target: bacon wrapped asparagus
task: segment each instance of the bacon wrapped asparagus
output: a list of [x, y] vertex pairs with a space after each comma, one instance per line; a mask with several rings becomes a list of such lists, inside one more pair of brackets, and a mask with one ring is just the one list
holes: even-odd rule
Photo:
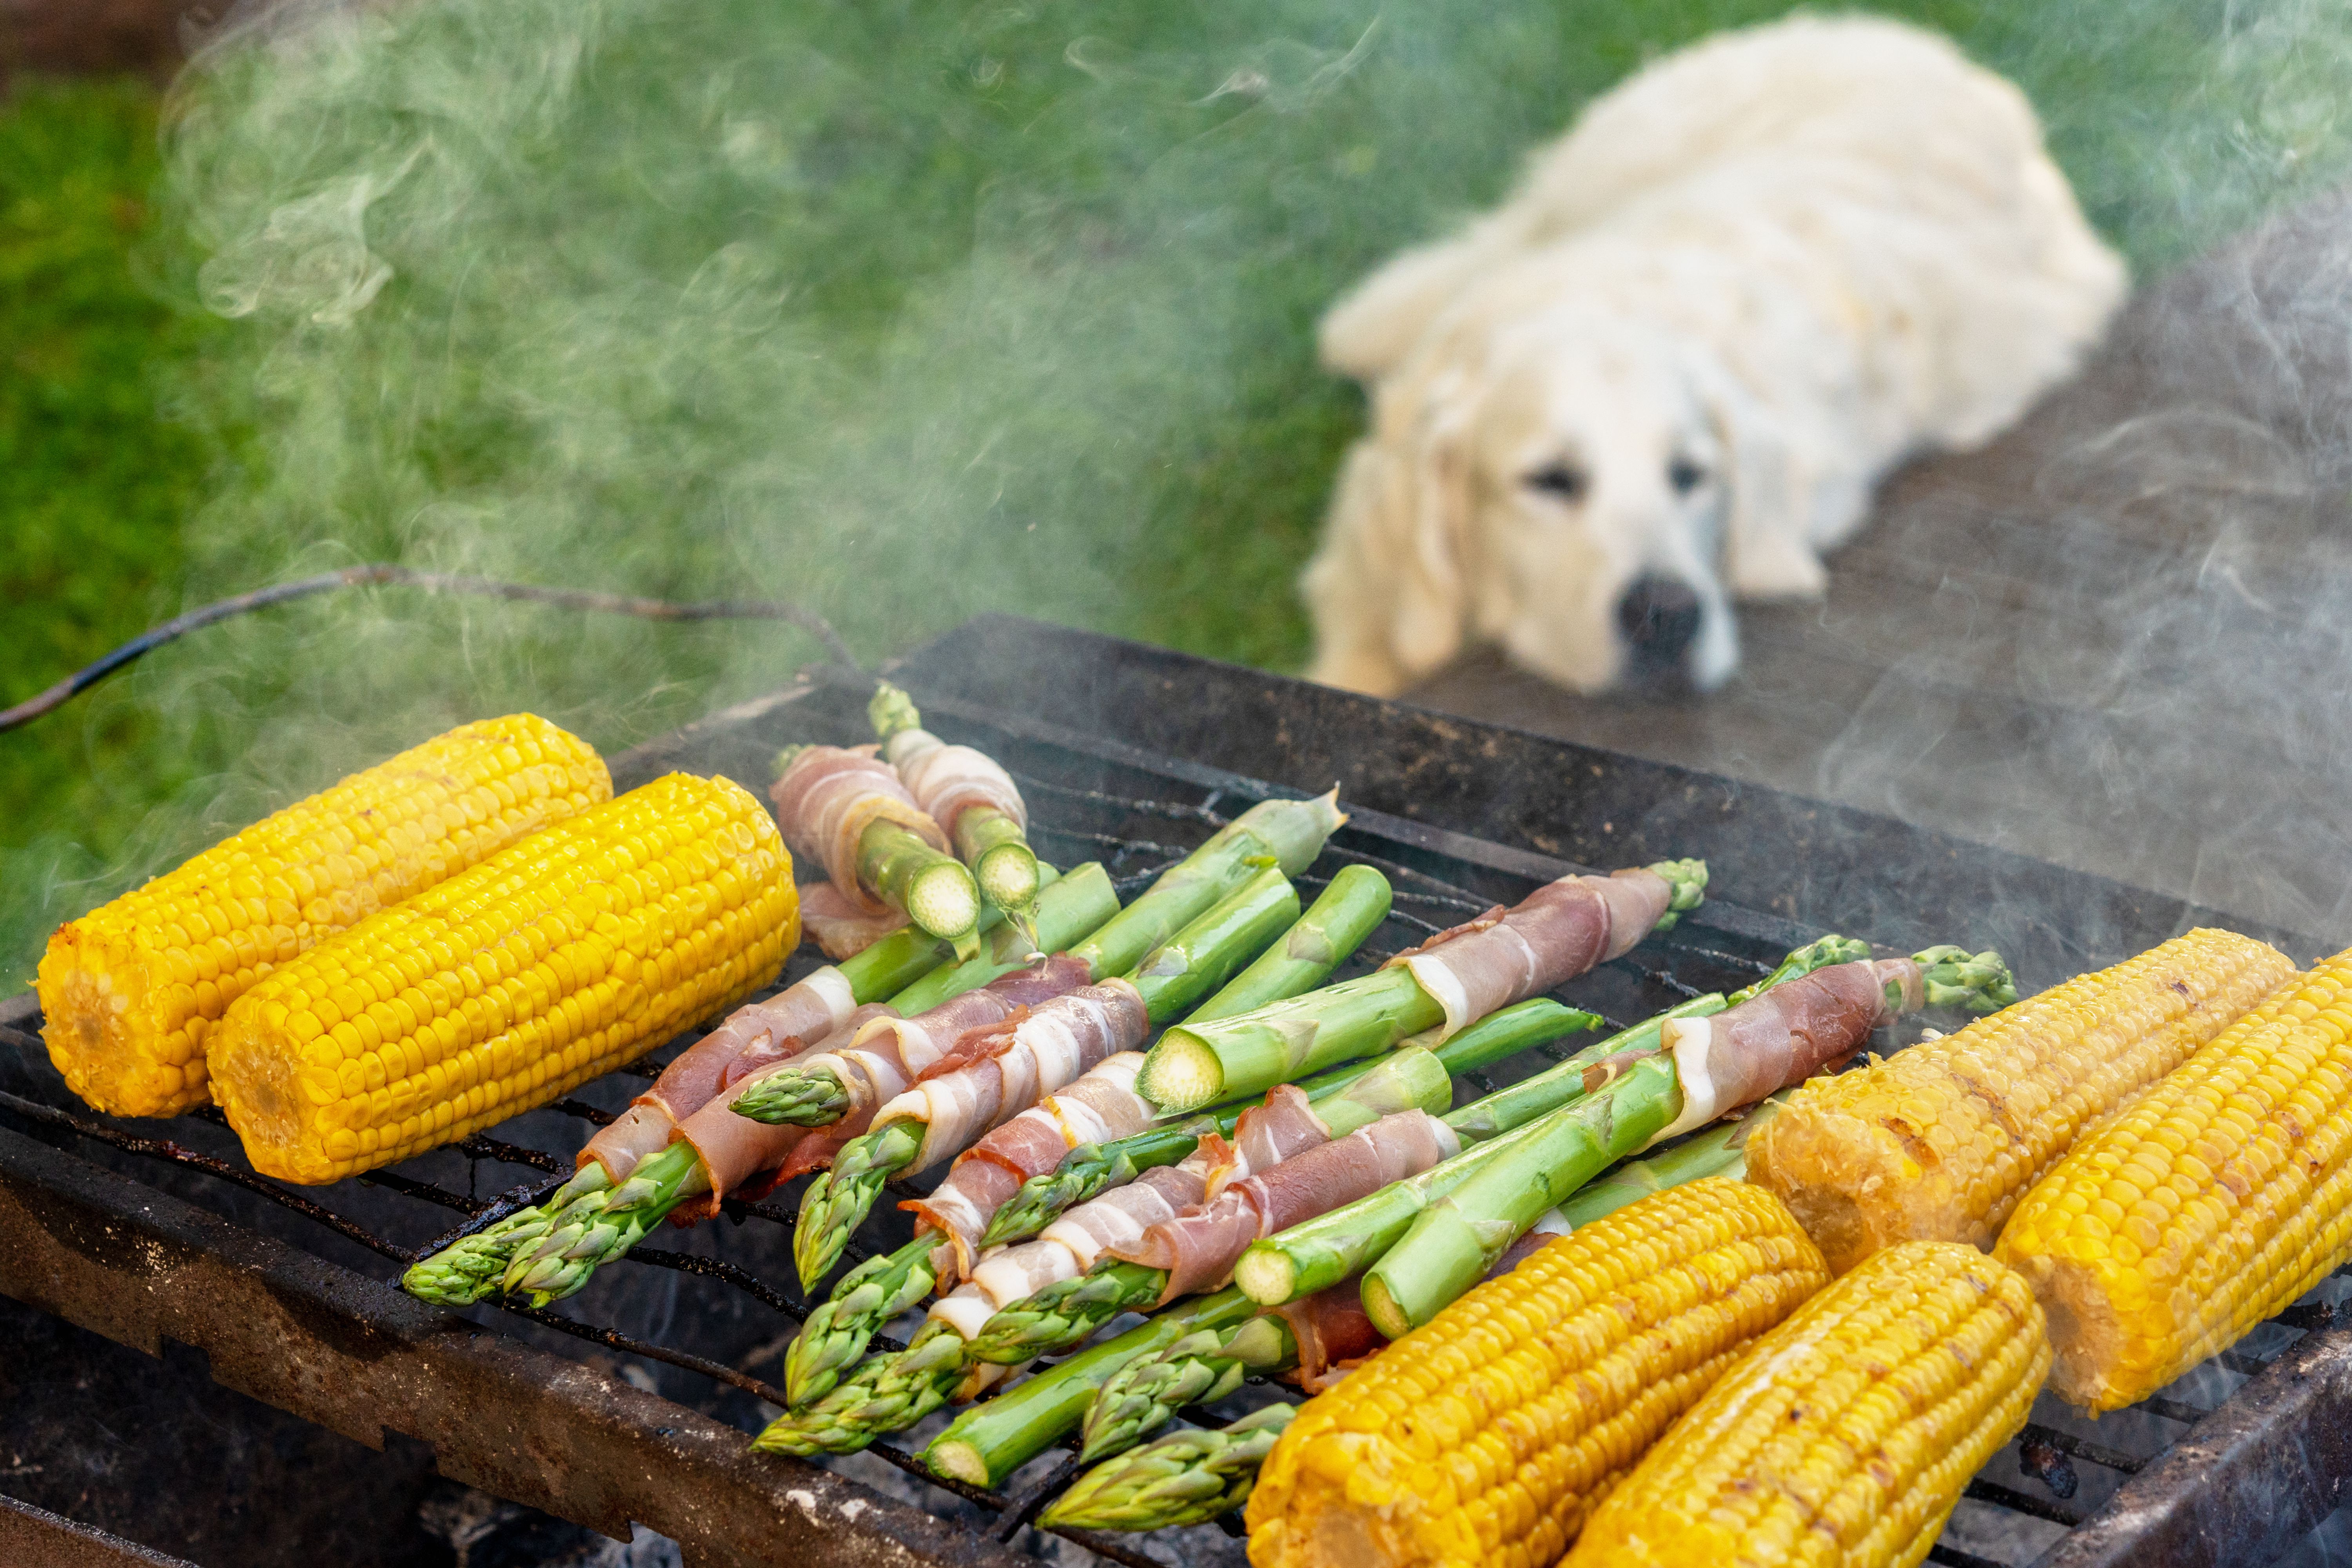
[[[1309, 801], [1272, 801], [1252, 807], [1161, 876], [1141, 896], [1087, 934], [1057, 942], [1052, 889], [1040, 899], [1039, 945], [1085, 961], [1095, 980], [1129, 974], [1181, 936], [1187, 952], [1207, 945], [1207, 935], [1185, 930], [1257, 879], [1270, 858], [1285, 878], [1312, 863], [1329, 834], [1344, 821], [1333, 794]], [[772, 1079], [733, 1101], [738, 1113], [754, 1120], [824, 1126], [846, 1114], [854, 1089], [831, 1061], [815, 1061]], [[1181, 1011], [1184, 997], [1171, 986], [1152, 1021], [1161, 1024]], [[1227, 940], [1238, 944], [1246, 933], [1226, 928]], [[1245, 900], [1254, 910], [1265, 903], [1261, 892]]]
[[950, 744], [921, 727], [920, 713], [906, 691], [884, 682], [869, 704], [868, 714], [881, 745], [881, 756], [894, 768], [919, 807], [946, 832], [959, 858], [971, 869], [984, 898], [1024, 925], [1040, 888], [1038, 859], [1025, 839], [1027, 808], [1013, 781], [997, 763], [973, 747]]
[[1392, 960], [1377, 973], [1234, 1017], [1171, 1028], [1150, 1052], [1138, 1089], [1165, 1112], [1179, 1112], [1251, 1094], [1334, 1063], [1387, 1049], [1407, 1037], [1433, 1027], [1449, 1036], [1503, 1006], [1549, 990], [1627, 951], [1700, 901], [1706, 879], [1703, 862], [1679, 860], [1602, 877], [1573, 876], [1545, 885], [1511, 910], [1497, 908]]
[[1478, 1281], [1499, 1254], [1542, 1214], [1614, 1162], [1801, 1081], [1862, 1049], [1874, 1027], [1926, 1005], [1930, 969], [1939, 990], [1973, 984], [1962, 993], [1990, 1011], [2015, 991], [1997, 956], [1939, 947], [1906, 959], [1832, 965], [1773, 988], [1717, 1016], [1675, 1019], [1664, 1025], [1659, 1051], [1602, 1064], [1611, 1079], [1582, 1099], [1486, 1147], [1498, 1152], [1417, 1217], [1400, 1241], [1365, 1271], [1363, 1299], [1375, 1324], [1393, 1339], [1420, 1325]]
[[900, 917], [931, 935], [964, 946], [974, 940], [982, 901], [972, 872], [950, 853], [949, 837], [872, 746], [850, 748], [810, 744], [779, 753], [780, 776], [770, 791], [784, 837], [795, 854], [824, 866], [830, 892], [809, 890], [810, 920], [829, 956], [884, 934]]

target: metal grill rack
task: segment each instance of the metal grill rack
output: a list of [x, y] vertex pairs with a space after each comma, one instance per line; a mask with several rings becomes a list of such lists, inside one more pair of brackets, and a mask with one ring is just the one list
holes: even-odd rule
[[[756, 1370], [772, 1363], [808, 1305], [787, 1280], [797, 1184], [761, 1203], [728, 1202], [725, 1223], [638, 1249], [561, 1312], [485, 1305], [467, 1321], [423, 1308], [386, 1288], [401, 1266], [550, 1192], [571, 1171], [570, 1152], [690, 1039], [453, 1149], [306, 1195], [252, 1173], [215, 1111], [165, 1124], [112, 1122], [82, 1110], [48, 1072], [28, 1007], [0, 1012], [0, 1036], [26, 1063], [0, 1092], [0, 1289], [149, 1350], [164, 1336], [199, 1344], [223, 1381], [368, 1439], [388, 1426], [432, 1442], [444, 1472], [609, 1531], [635, 1517], [683, 1541], [690, 1563], [875, 1561], [886, 1537], [924, 1561], [992, 1562], [1035, 1541], [1031, 1521], [1079, 1472], [1074, 1452], [1048, 1455], [997, 1493], [931, 1478], [899, 1438], [868, 1450], [909, 1479], [909, 1509], [792, 1461], [742, 1454], [743, 1429], [782, 1397]], [[2213, 1563], [2266, 1562], [2331, 1506], [2351, 1330], [2336, 1329], [2336, 1280], [2157, 1398], [2092, 1427], [2045, 1395], [2026, 1432], [1978, 1477], [1933, 1561], [1962, 1568], [2122, 1562], [2141, 1547]], [[1021, 779], [1041, 852], [1063, 866], [1100, 858], [1126, 898], [1248, 803], [1294, 790], [926, 689], [919, 662], [905, 674], [935, 730], [989, 749]], [[1360, 807], [1301, 882], [1310, 892], [1348, 862], [1377, 865], [1396, 887], [1395, 910], [1342, 975], [1573, 868], [1550, 857]], [[1818, 929], [1749, 908], [1718, 872], [1715, 898], [1679, 927], [1556, 994], [1622, 1026], [1698, 993], [1745, 984]], [[860, 739], [863, 689], [822, 674], [614, 761], [616, 788], [683, 766], [764, 785], [768, 756], [787, 742]], [[177, 1286], [163, 1319], [131, 1321], [100, 1297], [156, 1278], [155, 1247], [226, 1255], [245, 1240], [287, 1237], [257, 1268], [273, 1301], [303, 1297], [293, 1372], [278, 1373], [233, 1323], [248, 1305]], [[484, 1338], [478, 1325], [628, 1368], [662, 1367], [659, 1398], [513, 1345], [551, 1395], [533, 1402], [449, 1351]], [[394, 1407], [357, 1368], [379, 1339], [423, 1358], [415, 1378], [453, 1378], [468, 1392], [446, 1419]], [[1573, 1040], [1470, 1078], [1466, 1097], [1537, 1069], [1581, 1043]], [[1156, 1563], [1139, 1539], [1067, 1531], [1072, 1541], [1121, 1564]], [[1175, 1534], [1184, 1561], [1237, 1561], [1235, 1545], [1204, 1526]], [[1260, 1384], [1198, 1420], [1223, 1419], [1286, 1392]], [[85, 1222], [139, 1234], [128, 1247], [74, 1239]], [[877, 1215], [862, 1239], [894, 1246], [908, 1234], [898, 1215]], [[594, 1428], [598, 1443], [572, 1444], [546, 1423]], [[622, 1456], [644, 1486], [594, 1473]]]

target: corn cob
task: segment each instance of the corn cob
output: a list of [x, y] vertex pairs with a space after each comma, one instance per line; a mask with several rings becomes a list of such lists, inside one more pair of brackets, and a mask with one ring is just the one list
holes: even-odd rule
[[209, 1047], [215, 1089], [255, 1167], [289, 1181], [318, 1184], [401, 1160], [544, 1102], [648, 1049], [772, 979], [798, 937], [798, 904], [785, 849], [766, 808], [733, 783], [674, 773], [548, 829], [396, 907], [382, 911], [265, 977], [226, 1015]]
[[2051, 1362], [2042, 1313], [2021, 1279], [2003, 1266], [1958, 1243], [1908, 1242], [1877, 1253], [1749, 1347], [1601, 1504], [1567, 1561], [1574, 1568], [1640, 1568], [1650, 1563], [1725, 1568], [1806, 1563], [1833, 1568], [1908, 1568], [1930, 1550], [1969, 1477], [2021, 1426]]
[[1829, 1281], [1820, 1255], [1779, 1200], [1742, 1184], [1714, 1177], [1643, 1199], [1553, 1242], [1514, 1270], [1473, 1290], [1304, 1407], [1269, 1457], [1249, 1505], [1250, 1560], [1258, 1568], [1399, 1563], [1540, 1568], [1552, 1563], [1633, 1461], [1749, 1343]]
[[2063, 1397], [2095, 1411], [2115, 1410], [2151, 1394], [2305, 1293], [2352, 1255], [2352, 952], [2344, 952], [2273, 997], [2074, 1147], [2030, 1191], [2003, 1231], [1995, 1255], [2022, 1274], [2048, 1312], [2057, 1361], [2053, 1384]]
[[1941, 1039], [1916, 1045], [1867, 1068], [1807, 1084], [1748, 1148], [1748, 1178], [1781, 1195], [1841, 1273], [1879, 1248], [1905, 1239], [1953, 1240], [1989, 1247], [2021, 1196], [2084, 1130], [2146, 1085], [2170, 1071], [2291, 976], [2291, 961], [2262, 942], [2224, 931], [2198, 929], [2107, 970], [2082, 975]]
[[159, 878], [63, 926], [51, 937], [37, 978], [50, 1058], [71, 1089], [100, 1111], [125, 1116], [171, 1116], [208, 1100], [205, 1038], [233, 1002], [266, 973], [361, 921], [485, 859], [537, 829], [611, 798], [606, 767], [586, 742], [534, 715], [520, 714], [463, 725], [278, 811]]

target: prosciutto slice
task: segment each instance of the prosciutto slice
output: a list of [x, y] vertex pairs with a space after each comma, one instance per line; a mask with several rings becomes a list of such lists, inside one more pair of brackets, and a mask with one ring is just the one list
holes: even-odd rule
[[1376, 1352], [1387, 1342], [1361, 1307], [1360, 1275], [1274, 1309], [1290, 1328], [1297, 1351], [1297, 1366], [1287, 1377], [1311, 1394], [1320, 1393], [1336, 1384], [1356, 1363]]
[[1053, 1172], [1071, 1150], [1082, 1144], [1106, 1142], [1141, 1131], [1154, 1117], [1154, 1109], [1132, 1089], [1144, 1058], [1139, 1051], [1126, 1050], [1109, 1057], [1060, 1092], [1045, 1099], [992, 1131], [958, 1157], [948, 1176], [929, 1195], [898, 1205], [918, 1215], [924, 1225], [942, 1234], [952, 1258], [934, 1273], [943, 1281], [970, 1271], [982, 1235], [1000, 1206], [1017, 1194], [1028, 1179]]
[[1663, 878], [1645, 868], [1620, 870], [1610, 877], [1573, 876], [1545, 885], [1507, 911], [1499, 905], [1477, 919], [1440, 933], [1382, 966], [1404, 965], [1444, 1011], [1441, 1037], [1450, 1036], [1502, 1006], [1542, 994], [1636, 946], [1668, 910], [1674, 890]]
[[924, 1137], [907, 1173], [918, 1173], [959, 1152], [1045, 1095], [1054, 1094], [1112, 1055], [1139, 1048], [1150, 1031], [1149, 1016], [1141, 995], [1125, 980], [1114, 979], [1100, 984], [1083, 985], [1038, 1003], [1009, 1030], [991, 1036], [992, 1053], [939, 1076], [926, 1078], [882, 1106], [872, 1121], [876, 1129], [901, 1121], [922, 1123]]
[[909, 729], [894, 733], [883, 752], [917, 804], [952, 837], [958, 817], [972, 806], [994, 807], [1026, 829], [1026, 806], [1010, 775], [992, 759], [971, 747], [949, 744], [923, 729]]
[[1092, 971], [1085, 960], [1057, 954], [1034, 966], [1009, 973], [985, 986], [964, 993], [911, 1018], [878, 1018], [860, 1028], [848, 1045], [811, 1055], [801, 1061], [802, 1068], [832, 1069], [850, 1097], [844, 1121], [862, 1114], [869, 1118], [880, 1106], [906, 1093], [925, 1070], [948, 1055], [967, 1032], [992, 1028], [1017, 1012], [1087, 984]]
[[1153, 1226], [1137, 1241], [1109, 1248], [1113, 1256], [1168, 1273], [1160, 1303], [1223, 1285], [1249, 1243], [1376, 1192], [1389, 1183], [1419, 1173], [1459, 1151], [1459, 1138], [1444, 1122], [1423, 1110], [1396, 1112], [1258, 1173], [1230, 1184], [1219, 1195], [1185, 1215]]
[[[794, 1126], [770, 1126], [733, 1113], [733, 1084], [727, 1093], [714, 1093], [701, 1107], [680, 1119], [670, 1138], [689, 1142], [702, 1161], [711, 1186], [707, 1201], [698, 1198], [673, 1212], [693, 1218], [716, 1215], [719, 1199], [730, 1195], [761, 1196], [782, 1178], [779, 1168], [807, 1133]], [[872, 1018], [889, 1014], [887, 1006], [874, 1003], [850, 1012], [832, 1037], [818, 1040], [808, 1054], [839, 1040], [845, 1044], [852, 1032]], [[745, 1085], [795, 1064], [805, 1058], [782, 1051], [735, 1081]]]
[[851, 903], [830, 881], [806, 884], [800, 891], [803, 931], [814, 940], [826, 956], [838, 962], [853, 956], [876, 942], [909, 923], [903, 911], [886, 908], [878, 916]]
[[1298, 1153], [1330, 1141], [1330, 1129], [1313, 1110], [1307, 1094], [1295, 1085], [1285, 1084], [1269, 1090], [1264, 1101], [1244, 1110], [1236, 1122], [1230, 1144], [1220, 1139], [1219, 1158], [1208, 1168], [1203, 1200], [1213, 1197], [1234, 1182], [1275, 1166]]
[[849, 908], [877, 918], [888, 913], [888, 906], [860, 885], [856, 874], [859, 842], [866, 828], [877, 821], [897, 822], [944, 854], [950, 852], [950, 842], [937, 822], [918, 805], [895, 771], [877, 756], [877, 745], [851, 749], [811, 745], [796, 755], [770, 791], [781, 828], [794, 855], [823, 864], [832, 884]]
[[1661, 1048], [1673, 1054], [1684, 1101], [1682, 1114], [1651, 1142], [1675, 1137], [1800, 1081], [1861, 1049], [1877, 1026], [1923, 1005], [1925, 984], [1919, 966], [1908, 958], [1864, 961], [1825, 967], [1779, 984], [1713, 1017], [1668, 1020], [1662, 1032]]
[[828, 964], [770, 998], [744, 1005], [674, 1060], [618, 1121], [598, 1131], [578, 1153], [577, 1169], [599, 1162], [614, 1185], [624, 1181], [639, 1160], [668, 1144], [674, 1127], [717, 1097], [736, 1064], [759, 1052], [763, 1059], [782, 1059], [836, 1031], [856, 1006], [850, 984], [838, 970]]

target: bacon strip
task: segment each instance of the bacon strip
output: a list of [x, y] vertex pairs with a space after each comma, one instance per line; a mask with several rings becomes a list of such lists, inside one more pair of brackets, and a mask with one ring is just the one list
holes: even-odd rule
[[829, 881], [806, 884], [800, 890], [803, 933], [815, 941], [826, 956], [837, 962], [848, 958], [909, 923], [904, 912], [887, 908], [878, 916], [853, 904]]
[[1046, 1094], [1055, 1093], [1110, 1056], [1140, 1047], [1150, 1028], [1146, 1005], [1134, 986], [1115, 978], [1101, 984], [1085, 985], [1040, 1002], [1006, 1035], [999, 1035], [993, 1053], [940, 1076], [923, 1079], [878, 1110], [871, 1125], [877, 1129], [902, 1120], [923, 1124], [922, 1142], [908, 1173], [917, 1173], [954, 1155]]
[[744, 1005], [674, 1060], [617, 1121], [599, 1131], [579, 1152], [576, 1169], [596, 1160], [617, 1186], [643, 1157], [667, 1145], [676, 1125], [709, 1103], [729, 1081], [729, 1070], [755, 1052], [780, 1060], [837, 1030], [856, 1005], [851, 987], [840, 972], [828, 964], [768, 999]]
[[[678, 1121], [668, 1140], [690, 1142], [702, 1161], [712, 1185], [707, 1201], [698, 1198], [674, 1211], [693, 1219], [716, 1215], [719, 1199], [756, 1187], [747, 1194], [756, 1196], [772, 1188], [782, 1176], [772, 1175], [806, 1134], [803, 1128], [769, 1125], [733, 1113], [731, 1092], [717, 1096]], [[782, 1053], [739, 1080], [746, 1084], [796, 1064], [827, 1045], [845, 1041], [864, 1023], [890, 1012], [885, 1005], [869, 1004], [848, 1014], [838, 1030], [799, 1057]]]
[[1651, 1143], [1678, 1135], [1794, 1084], [1861, 1049], [1877, 1026], [1924, 1004], [1924, 981], [1918, 965], [1906, 958], [1832, 965], [1783, 983], [1717, 1016], [1667, 1021], [1662, 1032], [1661, 1048], [1673, 1054], [1683, 1097], [1683, 1113]]
[[894, 770], [876, 757], [877, 745], [851, 749], [811, 745], [797, 754], [770, 791], [782, 834], [795, 855], [823, 864], [833, 886], [850, 908], [878, 917], [889, 907], [859, 884], [856, 874], [859, 841], [866, 828], [879, 819], [899, 824], [944, 854], [950, 852], [949, 840], [937, 822], [920, 809]]
[[1391, 1183], [1418, 1173], [1459, 1151], [1459, 1138], [1444, 1123], [1423, 1110], [1397, 1112], [1262, 1172], [1231, 1184], [1219, 1195], [1182, 1216], [1155, 1225], [1139, 1240], [1109, 1248], [1113, 1256], [1168, 1273], [1160, 1303], [1223, 1285], [1249, 1243], [1360, 1198]]
[[924, 1070], [950, 1053], [967, 1032], [992, 1027], [1015, 1013], [1085, 985], [1092, 973], [1085, 960], [1057, 954], [1031, 968], [1013, 972], [982, 987], [964, 993], [911, 1018], [882, 1017], [860, 1028], [848, 1045], [804, 1057], [801, 1067], [833, 1070], [851, 1098], [844, 1121], [862, 1113], [868, 1117], [884, 1104], [905, 1093]]
[[1070, 1150], [1083, 1143], [1108, 1142], [1142, 1130], [1154, 1118], [1154, 1109], [1132, 1089], [1143, 1054], [1130, 1050], [1110, 1056], [1061, 1092], [1043, 1100], [990, 1132], [957, 1157], [947, 1177], [928, 1196], [901, 1203], [900, 1207], [917, 1214], [923, 1225], [944, 1235], [945, 1259], [935, 1259], [937, 1278], [944, 1284], [971, 1269], [982, 1234], [999, 1207], [1018, 1193], [1025, 1180], [1054, 1171]]
[[1648, 869], [1626, 869], [1608, 877], [1571, 876], [1543, 886], [1508, 911], [1498, 907], [1390, 960], [1384, 967], [1403, 964], [1444, 1010], [1442, 1039], [1502, 1006], [1547, 992], [1603, 963], [1629, 952], [1653, 929], [1670, 905], [1673, 889], [1664, 879]]
[[917, 804], [952, 837], [958, 817], [972, 806], [991, 806], [1004, 814], [1026, 829], [1026, 806], [1011, 777], [993, 760], [971, 747], [948, 744], [925, 730], [915, 729], [897, 732], [886, 745], [885, 753]]
[[1298, 1352], [1298, 1366], [1286, 1377], [1312, 1394], [1335, 1385], [1352, 1367], [1387, 1343], [1361, 1306], [1360, 1275], [1275, 1309], [1290, 1327]]

